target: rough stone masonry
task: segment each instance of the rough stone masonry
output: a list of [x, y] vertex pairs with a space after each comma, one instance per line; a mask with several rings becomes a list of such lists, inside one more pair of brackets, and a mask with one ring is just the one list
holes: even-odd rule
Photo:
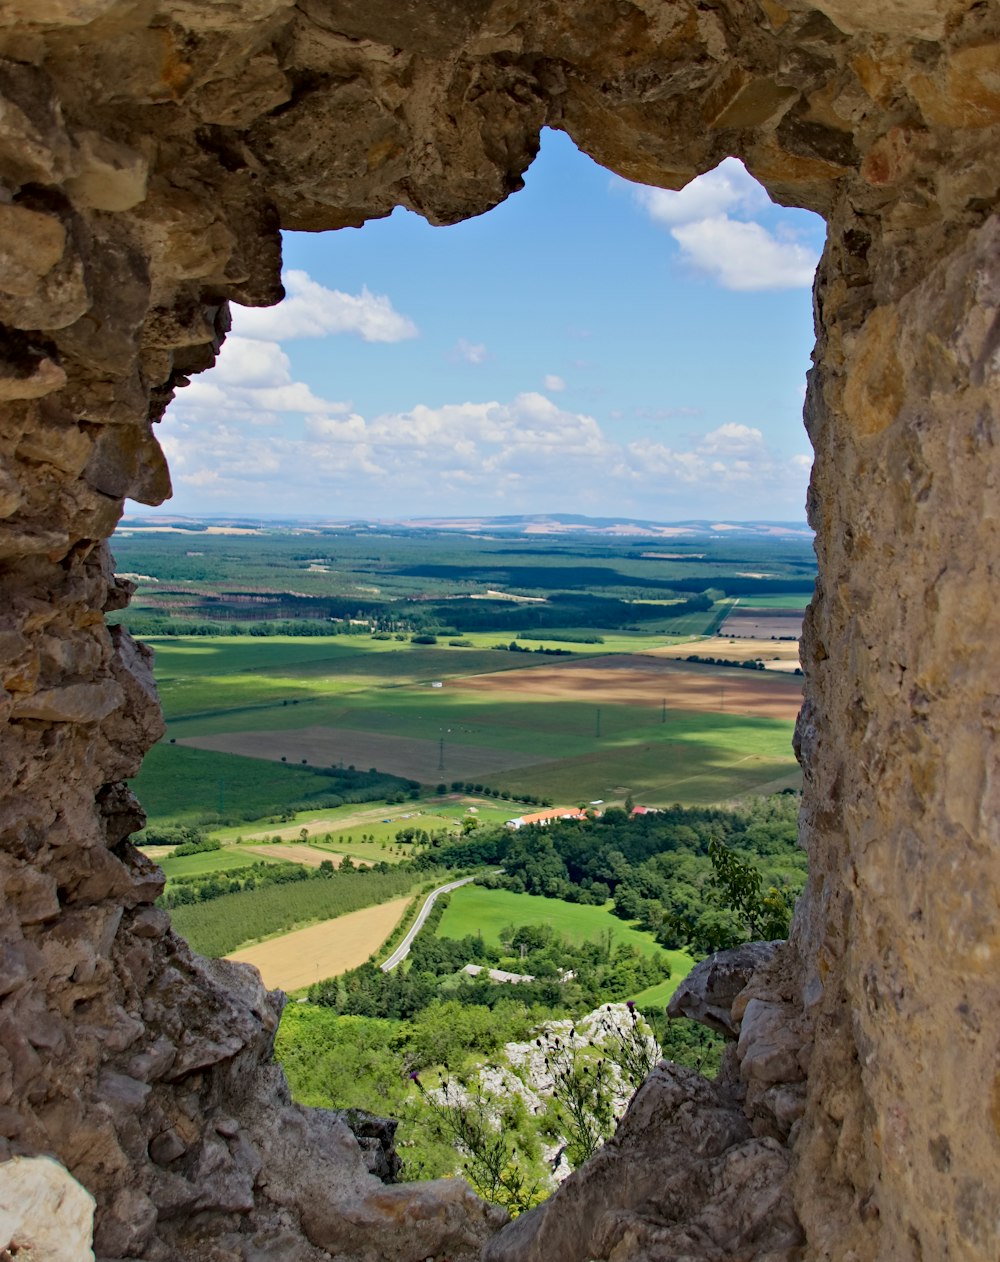
[[[488, 1237], [490, 1258], [994, 1262], [1000, 1254], [1000, 776], [997, 765], [1000, 268], [1000, 9], [989, 0], [0, 0], [0, 584], [0, 837], [0, 1157], [54, 1156], [95, 1197], [98, 1258], [248, 1262], [475, 1257]], [[823, 213], [830, 234], [815, 286], [816, 349], [804, 416], [817, 458], [809, 498], [820, 572], [802, 649], [807, 691], [796, 740], [806, 779], [801, 828], [812, 871], [789, 941], [734, 1002], [740, 1036], [720, 1085], [661, 1068], [633, 1106], [618, 1138], [545, 1209], [506, 1228], [460, 1182], [388, 1187], [369, 1174], [358, 1142], [335, 1115], [296, 1108], [270, 1055], [279, 1006], [247, 969], [195, 958], [154, 905], [162, 877], [128, 842], [142, 812], [124, 784], [162, 729], [147, 651], [102, 619], [130, 598], [106, 545], [127, 496], [156, 505], [171, 489], [153, 427], [177, 388], [213, 362], [228, 325], [227, 301], [266, 306], [281, 298], [279, 227], [317, 231], [359, 224], [403, 204], [441, 225], [484, 212], [518, 188], [544, 125], [563, 129], [597, 161], [629, 179], [675, 189], [735, 153], [779, 201]]]

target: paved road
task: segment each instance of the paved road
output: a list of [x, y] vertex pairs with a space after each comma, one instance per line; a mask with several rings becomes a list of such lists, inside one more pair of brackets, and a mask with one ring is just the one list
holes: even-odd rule
[[414, 939], [424, 923], [436, 900], [439, 896], [475, 880], [475, 876], [470, 876], [441, 886], [433, 890], [426, 899], [415, 921], [403, 940], [388, 959], [380, 966], [383, 972], [389, 972], [399, 964], [408, 955]]

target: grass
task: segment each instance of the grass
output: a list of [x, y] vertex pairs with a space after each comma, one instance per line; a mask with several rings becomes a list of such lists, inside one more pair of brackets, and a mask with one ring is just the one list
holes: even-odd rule
[[778, 594], [774, 595], [754, 595], [741, 597], [736, 612], [744, 612], [748, 609], [768, 609], [778, 611], [804, 611], [814, 593], [812, 587], [802, 592]]
[[[204, 902], [176, 907], [171, 912], [173, 927], [201, 954], [214, 957], [223, 956], [243, 946], [409, 894], [417, 883], [412, 872], [387, 872], [338, 873], [328, 878], [317, 877], [288, 884], [270, 884]], [[424, 874], [423, 883], [431, 878]]]
[[453, 891], [437, 931], [438, 935], [454, 939], [481, 934], [486, 942], [500, 946], [500, 932], [509, 925], [546, 924], [575, 943], [602, 940], [609, 936], [612, 943], [631, 945], [646, 955], [668, 958], [671, 976], [629, 998], [648, 1007], [665, 1006], [673, 992], [694, 966], [695, 960], [685, 950], [663, 950], [650, 934], [637, 929], [612, 914], [609, 903], [603, 907], [567, 903], [561, 900], [469, 885]]
[[169, 856], [160, 860], [156, 859], [155, 850], [150, 849], [145, 852], [159, 863], [169, 881], [177, 878], [246, 868], [257, 862], [271, 862], [260, 856], [230, 848], [177, 857]]
[[515, 893], [507, 890], [492, 890], [476, 885], [468, 885], [453, 891], [438, 928], [438, 936], [456, 939], [480, 934], [487, 943], [500, 946], [500, 931], [511, 925], [546, 924], [573, 942], [596, 941], [609, 934], [613, 943], [624, 943], [635, 947], [647, 955], [665, 954], [670, 958], [672, 974], [683, 977], [693, 964], [692, 958], [684, 951], [664, 951], [650, 934], [636, 929], [612, 914], [609, 903], [603, 907], [570, 903], [537, 895]]
[[157, 822], [193, 820], [207, 813], [223, 813], [227, 809], [263, 814], [277, 804], [305, 798], [312, 794], [335, 791], [335, 784], [326, 777], [302, 768], [210, 751], [197, 750], [162, 742], [148, 752], [138, 775], [130, 782], [151, 820]]

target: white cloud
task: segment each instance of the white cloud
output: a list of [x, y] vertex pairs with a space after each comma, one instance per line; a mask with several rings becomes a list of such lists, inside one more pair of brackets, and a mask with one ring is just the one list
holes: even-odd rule
[[764, 438], [762, 432], [756, 428], [737, 423], [724, 423], [723, 425], [705, 435], [699, 444], [699, 450], [705, 454], [738, 455], [764, 451]]
[[747, 171], [737, 158], [726, 158], [717, 168], [694, 179], [679, 192], [641, 186], [633, 190], [637, 201], [655, 221], [669, 227], [687, 224], [735, 210], [752, 216], [769, 206], [769, 199], [764, 189]]
[[681, 249], [682, 259], [727, 289], [742, 292], [810, 287], [819, 257], [813, 249], [796, 241], [785, 227], [776, 234], [753, 219], [772, 205], [765, 191], [736, 158], [727, 158], [714, 170], [698, 177], [679, 192], [643, 187], [634, 190], [635, 199], [654, 221], [666, 227]]
[[507, 401], [468, 401], [437, 406], [418, 404], [407, 410], [368, 418], [354, 411], [306, 413], [300, 428], [281, 416], [268, 431], [246, 426], [238, 415], [212, 405], [172, 413], [164, 429], [164, 443], [179, 495], [220, 512], [248, 504], [267, 504], [273, 510], [302, 514], [383, 517], [423, 511], [430, 493], [439, 513], [457, 515], [472, 511], [533, 511], [543, 504], [552, 511], [603, 511], [610, 495], [623, 511], [666, 519], [702, 515], [714, 498], [718, 512], [759, 516], [762, 492], [775, 516], [800, 516], [810, 464], [808, 456], [776, 456], [758, 428], [732, 421], [693, 439], [672, 445], [647, 439], [619, 443], [590, 415], [565, 409], [539, 392], [524, 392]]
[[293, 379], [289, 359], [276, 342], [230, 335], [224, 343], [213, 371], [193, 378], [191, 384], [178, 392], [174, 407], [183, 412], [211, 410], [238, 414], [241, 418], [257, 423], [274, 421], [273, 413], [328, 414], [346, 412], [348, 404], [316, 396], [307, 384]]
[[672, 228], [671, 233], [688, 259], [695, 267], [713, 277], [725, 288], [734, 291], [757, 291], [810, 287], [819, 257], [810, 248], [794, 242], [780, 241], [765, 228], [757, 223], [737, 221], [721, 215]]
[[418, 328], [410, 318], [397, 312], [387, 296], [373, 294], [364, 286], [359, 296], [329, 289], [315, 281], [303, 270], [289, 270], [281, 276], [288, 296], [277, 306], [268, 308], [233, 307], [234, 331], [245, 337], [278, 342], [298, 338], [313, 338], [342, 333], [355, 333], [368, 342], [396, 342], [418, 336]]
[[769, 447], [761, 430], [731, 421], [702, 436], [692, 447], [680, 450], [645, 438], [628, 444], [628, 457], [633, 467], [662, 487], [665, 496], [698, 488], [701, 495], [706, 487], [723, 496], [724, 509], [731, 514], [749, 509], [756, 516], [761, 516], [762, 494], [767, 495], [767, 504], [786, 503], [798, 496], [801, 504], [811, 463], [808, 456], [778, 457]]
[[561, 376], [554, 374], [548, 374], [544, 377], [543, 382], [545, 389], [551, 392], [560, 392], [566, 389], [566, 382]]
[[479, 365], [483, 363], [489, 358], [487, 348], [484, 343], [471, 343], [464, 338], [460, 338], [451, 354], [451, 358], [475, 365]]

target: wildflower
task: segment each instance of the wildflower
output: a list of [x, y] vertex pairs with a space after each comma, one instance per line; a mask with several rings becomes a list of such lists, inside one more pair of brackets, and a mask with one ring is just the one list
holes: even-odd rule
[[634, 1014], [636, 1005], [634, 1000], [631, 999], [627, 1001], [626, 1006], [629, 1012]]
[[409, 1079], [415, 1083], [419, 1085], [420, 1083], [419, 1075], [416, 1070], [412, 1070], [409, 1074]]

